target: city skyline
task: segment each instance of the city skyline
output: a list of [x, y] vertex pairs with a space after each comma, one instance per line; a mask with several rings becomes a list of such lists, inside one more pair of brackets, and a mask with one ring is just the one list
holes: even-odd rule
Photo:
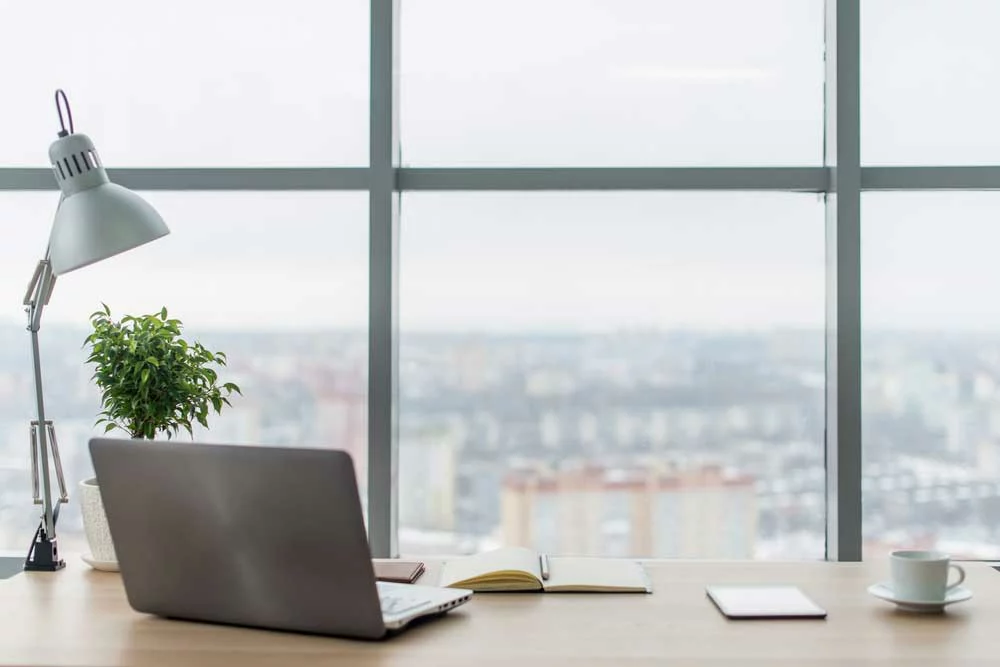
[[[644, 332], [618, 335], [416, 335], [404, 338], [400, 358], [400, 538], [405, 554], [466, 553], [541, 537], [537, 526], [555, 527], [543, 542], [600, 554], [681, 555], [822, 559], [825, 497], [823, 331], [753, 333]], [[963, 557], [994, 557], [1000, 550], [994, 518], [1000, 514], [1000, 337], [892, 333], [868, 337], [863, 377], [864, 535], [867, 554], [910, 544], [946, 548]], [[245, 391], [232, 408], [194, 436], [199, 441], [345, 448], [353, 454], [364, 494], [366, 457], [366, 335], [362, 332], [216, 333], [204, 342], [230, 354], [228, 373]], [[25, 449], [31, 379], [21, 329], [0, 325], [0, 548], [17, 549], [38, 518], [30, 500]], [[83, 361], [82, 330], [55, 326], [46, 342], [47, 397], [71, 485], [90, 473], [83, 444], [92, 433], [98, 398]], [[559, 528], [558, 516], [581, 516], [605, 539], [585, 541]], [[517, 495], [513, 480], [526, 474], [541, 488], [563, 490], [550, 502]], [[83, 549], [76, 505], [63, 509], [64, 548]], [[580, 488], [574, 474], [600, 468], [602, 482]], [[731, 480], [742, 480], [736, 496], [722, 490]], [[741, 513], [749, 504], [740, 493], [753, 497], [753, 514]], [[673, 477], [705, 481], [674, 486]]]

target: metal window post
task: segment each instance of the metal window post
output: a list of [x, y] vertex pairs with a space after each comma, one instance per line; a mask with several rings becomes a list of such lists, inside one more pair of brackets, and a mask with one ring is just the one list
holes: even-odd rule
[[399, 163], [398, 88], [398, 38], [399, 0], [371, 0], [370, 145], [369, 217], [370, 223], [369, 272], [368, 473], [368, 525], [370, 546], [373, 557], [393, 557], [398, 555], [397, 536], [398, 517], [397, 474], [398, 448], [398, 292], [400, 201], [396, 180]]
[[861, 326], [860, 198], [861, 177], [860, 156], [860, 0], [826, 0], [826, 125], [825, 160], [831, 180], [826, 198], [827, 307], [826, 338], [826, 436], [827, 503], [826, 554], [828, 560], [857, 561], [862, 559]]

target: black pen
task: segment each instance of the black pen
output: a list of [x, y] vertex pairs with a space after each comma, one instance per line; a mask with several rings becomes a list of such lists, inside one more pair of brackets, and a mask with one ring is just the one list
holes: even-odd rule
[[549, 579], [549, 565], [548, 558], [546, 554], [539, 554], [540, 567], [540, 571], [542, 580], [544, 581]]

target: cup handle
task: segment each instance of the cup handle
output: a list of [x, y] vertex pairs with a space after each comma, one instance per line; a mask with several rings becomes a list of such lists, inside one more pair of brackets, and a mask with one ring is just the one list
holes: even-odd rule
[[949, 569], [953, 569], [957, 571], [959, 576], [957, 581], [953, 582], [948, 585], [946, 590], [950, 591], [956, 588], [963, 583], [966, 577], [965, 570], [959, 565], [953, 563], [949, 565]]

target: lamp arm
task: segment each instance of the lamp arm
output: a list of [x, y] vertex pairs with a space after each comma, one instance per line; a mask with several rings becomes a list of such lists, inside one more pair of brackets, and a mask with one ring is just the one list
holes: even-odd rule
[[43, 308], [48, 305], [56, 282], [56, 277], [52, 272], [47, 251], [45, 258], [39, 261], [24, 296], [23, 303], [29, 316], [29, 330], [39, 331]]
[[[49, 453], [48, 432], [44, 404], [39, 341], [38, 333], [44, 307], [49, 302], [55, 281], [47, 251], [46, 257], [39, 261], [25, 295], [24, 303], [29, 320], [28, 329], [31, 334], [31, 338], [37, 421], [37, 427], [32, 427], [36, 437], [32, 439], [32, 462], [36, 461], [36, 441], [37, 443], [37, 456], [40, 461], [41, 480], [42, 484], [43, 526], [48, 540], [54, 540], [56, 515], [53, 507], [48, 459]], [[38, 481], [38, 468], [33, 470], [33, 480], [36, 490]], [[56, 470], [61, 482], [62, 470]], [[60, 489], [65, 498], [65, 489]]]

